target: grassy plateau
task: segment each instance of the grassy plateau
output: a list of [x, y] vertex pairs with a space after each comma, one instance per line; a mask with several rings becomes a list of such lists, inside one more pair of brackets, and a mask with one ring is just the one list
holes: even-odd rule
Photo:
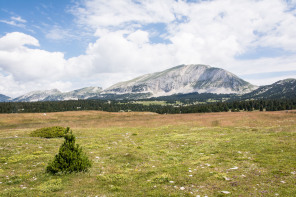
[[[296, 196], [296, 111], [264, 112], [231, 112], [219, 113], [162, 115], [146, 112], [139, 112], [111, 113], [96, 111], [80, 111], [78, 112], [11, 114], [0, 114], [0, 196], [138, 196]], [[92, 166], [88, 172], [57, 175], [52, 175], [45, 173], [46, 166], [53, 159], [64, 139], [60, 138], [47, 138], [30, 137], [30, 133], [34, 130], [51, 126], [70, 127], [77, 138], [76, 143], [83, 147], [84, 151], [92, 162]]]

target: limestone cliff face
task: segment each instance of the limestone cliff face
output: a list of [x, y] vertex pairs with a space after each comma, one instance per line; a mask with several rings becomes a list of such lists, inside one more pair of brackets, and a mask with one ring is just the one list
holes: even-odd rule
[[104, 93], [119, 94], [134, 93], [150, 93], [154, 96], [163, 96], [175, 94], [181, 94], [194, 92], [203, 93], [222, 93], [226, 94], [231, 93], [241, 94], [250, 92], [256, 89], [257, 87], [243, 80], [231, 73], [225, 70], [218, 68], [211, 67], [206, 65], [180, 65], [164, 71], [145, 75], [139, 77], [129, 81], [118, 83], [105, 90], [104, 89]]

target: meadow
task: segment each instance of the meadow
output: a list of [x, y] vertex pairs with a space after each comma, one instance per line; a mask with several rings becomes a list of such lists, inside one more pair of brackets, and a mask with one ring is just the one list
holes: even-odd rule
[[[114, 113], [95, 111], [79, 111], [75, 112], [6, 114], [0, 114], [0, 196], [120, 196], [289, 196], [296, 196], [296, 111], [260, 112], [234, 112], [191, 114], [159, 114], [147, 112], [130, 112]], [[82, 146], [84, 151], [92, 161], [92, 167], [88, 172], [57, 175], [52, 175], [45, 173], [45, 168], [57, 152], [64, 139], [60, 138], [49, 139], [34, 137], [30, 137], [30, 133], [37, 128], [56, 126], [70, 127], [77, 138], [76, 143]]]

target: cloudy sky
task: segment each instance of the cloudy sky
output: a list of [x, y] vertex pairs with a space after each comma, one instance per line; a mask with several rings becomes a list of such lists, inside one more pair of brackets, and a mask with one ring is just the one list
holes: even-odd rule
[[254, 84], [259, 85], [269, 84], [278, 80], [292, 77], [296, 79], [296, 0], [161, 0], [0, 0], [0, 93], [13, 97], [35, 90], [44, 90], [57, 88], [63, 92], [88, 86], [99, 86], [105, 88], [117, 82], [130, 79], [139, 75], [163, 70], [181, 64], [204, 64], [225, 69]]

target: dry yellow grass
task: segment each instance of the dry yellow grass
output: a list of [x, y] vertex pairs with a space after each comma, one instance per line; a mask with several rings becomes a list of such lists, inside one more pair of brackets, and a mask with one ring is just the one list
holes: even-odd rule
[[169, 125], [186, 125], [210, 127], [214, 126], [218, 126], [222, 127], [226, 126], [253, 127], [285, 126], [290, 125], [294, 125], [296, 120], [296, 111], [259, 112], [232, 112], [189, 114], [159, 114], [147, 112], [133, 112], [113, 113], [97, 111], [74, 111], [72, 112], [66, 112], [48, 113], [45, 115], [42, 113], [7, 114], [0, 114], [0, 130], [6, 129], [31, 128], [47, 127], [59, 125], [60, 126], [68, 126], [72, 128], [96, 128], [119, 127], [155, 127]]

